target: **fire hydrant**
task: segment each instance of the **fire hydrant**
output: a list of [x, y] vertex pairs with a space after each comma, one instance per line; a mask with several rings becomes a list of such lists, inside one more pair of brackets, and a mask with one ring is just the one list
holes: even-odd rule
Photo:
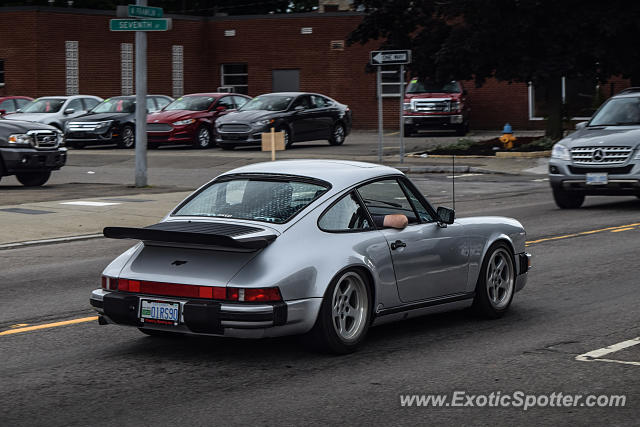
[[504, 125], [503, 131], [503, 135], [499, 137], [499, 139], [503, 144], [504, 149], [511, 150], [514, 146], [514, 142], [517, 138], [513, 135], [512, 126], [508, 123]]

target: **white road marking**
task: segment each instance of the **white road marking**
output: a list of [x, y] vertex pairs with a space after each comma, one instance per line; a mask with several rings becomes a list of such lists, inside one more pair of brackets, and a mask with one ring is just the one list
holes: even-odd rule
[[483, 175], [484, 174], [476, 173], [466, 173], [464, 174], [447, 176], [447, 178], [451, 178], [450, 179], [455, 177], [456, 178], [468, 177], [475, 176]]
[[533, 179], [532, 182], [542, 182], [549, 181], [549, 178], [542, 178], [538, 179]]
[[640, 366], [640, 362], [609, 359], [605, 359], [601, 357], [626, 349], [636, 345], [640, 344], [640, 337], [638, 337], [633, 339], [625, 341], [592, 351], [576, 356], [575, 360], [588, 362], [597, 361], [633, 365]]
[[112, 202], [105, 202], [83, 201], [73, 201], [71, 202], [63, 202], [59, 204], [66, 205], [88, 206], [97, 207], [101, 207], [113, 205], [118, 205], [122, 203]]

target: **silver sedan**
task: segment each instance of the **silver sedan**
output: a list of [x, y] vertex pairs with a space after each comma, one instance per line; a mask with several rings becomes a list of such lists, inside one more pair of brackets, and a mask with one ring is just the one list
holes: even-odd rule
[[103, 272], [101, 288], [93, 291], [89, 302], [100, 313], [100, 323], [133, 326], [150, 335], [198, 334], [250, 338], [303, 334], [308, 344], [333, 353], [352, 352], [362, 343], [370, 326], [430, 313], [469, 306], [490, 318], [500, 317], [507, 311], [515, 293], [525, 287], [531, 256], [525, 252], [525, 231], [517, 220], [501, 217], [480, 217], [456, 219], [454, 211], [441, 207], [435, 210], [408, 178], [396, 169], [373, 164], [328, 160], [297, 160], [256, 164], [229, 171], [195, 191], [159, 223], [144, 228], [106, 227], [105, 237], [140, 240], [137, 244], [114, 260]]

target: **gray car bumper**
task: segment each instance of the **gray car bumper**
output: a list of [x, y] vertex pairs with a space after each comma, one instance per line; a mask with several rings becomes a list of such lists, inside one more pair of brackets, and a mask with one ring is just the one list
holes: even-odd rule
[[[555, 189], [581, 193], [587, 195], [633, 195], [640, 194], [640, 169], [637, 165], [633, 163], [612, 167], [586, 167], [572, 164], [571, 162], [555, 159], [551, 159], [549, 163], [549, 179], [551, 187]], [[607, 184], [587, 184], [587, 173], [596, 173], [599, 172], [607, 172]]]
[[[102, 317], [103, 322], [136, 327], [192, 334], [252, 338], [271, 337], [304, 333], [311, 329], [315, 321], [322, 299], [314, 298], [267, 304], [232, 303], [199, 299], [190, 300], [170, 297], [147, 296], [120, 292], [111, 292], [96, 288], [91, 294], [90, 303]], [[141, 298], [174, 302], [180, 303], [180, 322], [176, 325], [147, 324], [141, 321], [139, 310]]]

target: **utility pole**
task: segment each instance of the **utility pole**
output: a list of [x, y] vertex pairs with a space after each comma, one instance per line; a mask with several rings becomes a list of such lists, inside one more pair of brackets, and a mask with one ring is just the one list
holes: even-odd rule
[[[146, 122], [147, 110], [146, 106], [147, 86], [147, 35], [145, 31], [135, 31], [136, 58], [136, 81], [136, 85], [135, 142], [135, 187], [145, 187], [148, 185], [147, 176], [147, 141]], [[147, 6], [147, 0], [136, 0], [136, 6]]]

